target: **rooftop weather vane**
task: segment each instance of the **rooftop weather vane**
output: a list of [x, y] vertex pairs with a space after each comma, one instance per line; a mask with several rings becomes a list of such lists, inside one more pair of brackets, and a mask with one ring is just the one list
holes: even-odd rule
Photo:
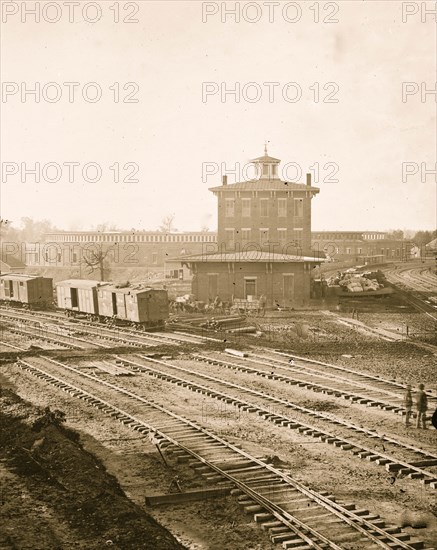
[[265, 141], [264, 151], [266, 156], [268, 156], [267, 148], [267, 144], [271, 142], [269, 141]]

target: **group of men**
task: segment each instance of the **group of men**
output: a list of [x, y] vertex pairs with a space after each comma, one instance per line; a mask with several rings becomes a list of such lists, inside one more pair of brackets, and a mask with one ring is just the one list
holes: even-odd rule
[[[405, 419], [405, 425], [410, 427], [410, 420], [413, 410], [413, 402], [417, 413], [416, 420], [416, 428], [426, 429], [426, 413], [428, 409], [428, 399], [424, 389], [424, 384], [419, 384], [418, 389], [413, 399], [410, 383], [406, 388], [404, 399], [404, 404], [406, 412]], [[433, 424], [434, 426], [435, 419], [436, 413], [433, 414]]]

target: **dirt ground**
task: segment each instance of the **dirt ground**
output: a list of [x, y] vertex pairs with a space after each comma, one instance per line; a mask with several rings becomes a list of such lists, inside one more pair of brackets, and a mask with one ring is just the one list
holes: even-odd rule
[[88, 550], [104, 548], [182, 550], [183, 546], [151, 517], [126, 497], [115, 477], [108, 474], [102, 462], [84, 449], [77, 433], [55, 425], [49, 425], [39, 430], [32, 429], [35, 420], [42, 415], [42, 410], [31, 405], [2, 384], [0, 399], [0, 460], [1, 502], [0, 513], [1, 523], [0, 546], [7, 549], [32, 550], [69, 550], [73, 548]]
[[[0, 430], [1, 521], [0, 550], [51, 550], [76, 548], [165, 549], [188, 548], [192, 550], [270, 550], [277, 549], [250, 516], [243, 513], [233, 497], [186, 504], [145, 507], [144, 496], [170, 493], [176, 475], [184, 491], [209, 486], [185, 464], [179, 464], [167, 455], [165, 463], [147, 439], [86, 404], [38, 380], [10, 364], [1, 365]], [[326, 490], [345, 502], [353, 502], [395, 525], [400, 525], [405, 514], [413, 512], [423, 517], [426, 527], [419, 529], [405, 528], [410, 535], [425, 541], [427, 548], [437, 548], [437, 492], [406, 478], [395, 479], [382, 468], [292, 430], [281, 428], [249, 414], [243, 415], [234, 410], [223, 412], [216, 401], [163, 381], [137, 376], [122, 381], [126, 385], [181, 414], [199, 422], [258, 456], [277, 457], [285, 470], [296, 479], [319, 491]], [[224, 343], [210, 348], [237, 347], [243, 349], [251, 344], [259, 344], [400, 381], [425, 382], [428, 388], [436, 389], [435, 354], [406, 342], [386, 342], [374, 335], [360, 333], [319, 312], [307, 312], [284, 318], [261, 320], [270, 326], [269, 337], [222, 338]], [[271, 381], [266, 388], [285, 398], [307, 406], [322, 407], [354, 422], [358, 420], [376, 430], [382, 425], [387, 431], [428, 448], [436, 443], [434, 434], [404, 433], [400, 420], [389, 412], [372, 410], [334, 398], [315, 394], [306, 390], [281, 387], [279, 382]], [[65, 412], [67, 430], [50, 427], [38, 432], [32, 431], [32, 425], [47, 405]], [[390, 331], [404, 321], [391, 311], [384, 318], [367, 311], [366, 323], [377, 328], [380, 319]], [[83, 353], [63, 352], [74, 363], [84, 360]], [[418, 330], [424, 326], [421, 318], [411, 317], [407, 321]], [[229, 378], [243, 382], [243, 375], [237, 374]], [[177, 351], [189, 353], [188, 345]]]

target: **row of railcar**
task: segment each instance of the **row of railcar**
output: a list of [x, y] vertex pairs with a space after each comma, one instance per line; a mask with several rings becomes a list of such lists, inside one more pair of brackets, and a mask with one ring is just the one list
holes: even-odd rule
[[[78, 279], [71, 279], [56, 283], [56, 294], [55, 305], [69, 315], [84, 314], [95, 320], [104, 321], [109, 319], [115, 321], [132, 323], [146, 327], [150, 327], [163, 325], [169, 314], [169, 308], [167, 291], [145, 287], [141, 285], [117, 285], [112, 283]], [[53, 279], [33, 275], [15, 274], [0, 275], [0, 301], [33, 308], [39, 308], [43, 309], [53, 304]]]
[[142, 285], [117, 285], [110, 283], [74, 279], [60, 282], [56, 284], [57, 302], [58, 308], [74, 314], [75, 312], [86, 313], [97, 319], [115, 319], [147, 326], [161, 325], [168, 318], [169, 310], [167, 291], [143, 287]]

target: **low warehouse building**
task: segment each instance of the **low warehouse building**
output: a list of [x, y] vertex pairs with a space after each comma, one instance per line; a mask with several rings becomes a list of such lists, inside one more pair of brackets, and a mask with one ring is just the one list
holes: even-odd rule
[[315, 266], [320, 264], [320, 260], [309, 257], [297, 256], [260, 252], [247, 252], [245, 253], [229, 253], [194, 256], [184, 261], [193, 273], [192, 291], [196, 299], [204, 302], [213, 301], [217, 295], [223, 301], [232, 302], [236, 299], [249, 300], [259, 298], [261, 294], [267, 297], [267, 307], [301, 307], [307, 305], [310, 299], [311, 271]]

